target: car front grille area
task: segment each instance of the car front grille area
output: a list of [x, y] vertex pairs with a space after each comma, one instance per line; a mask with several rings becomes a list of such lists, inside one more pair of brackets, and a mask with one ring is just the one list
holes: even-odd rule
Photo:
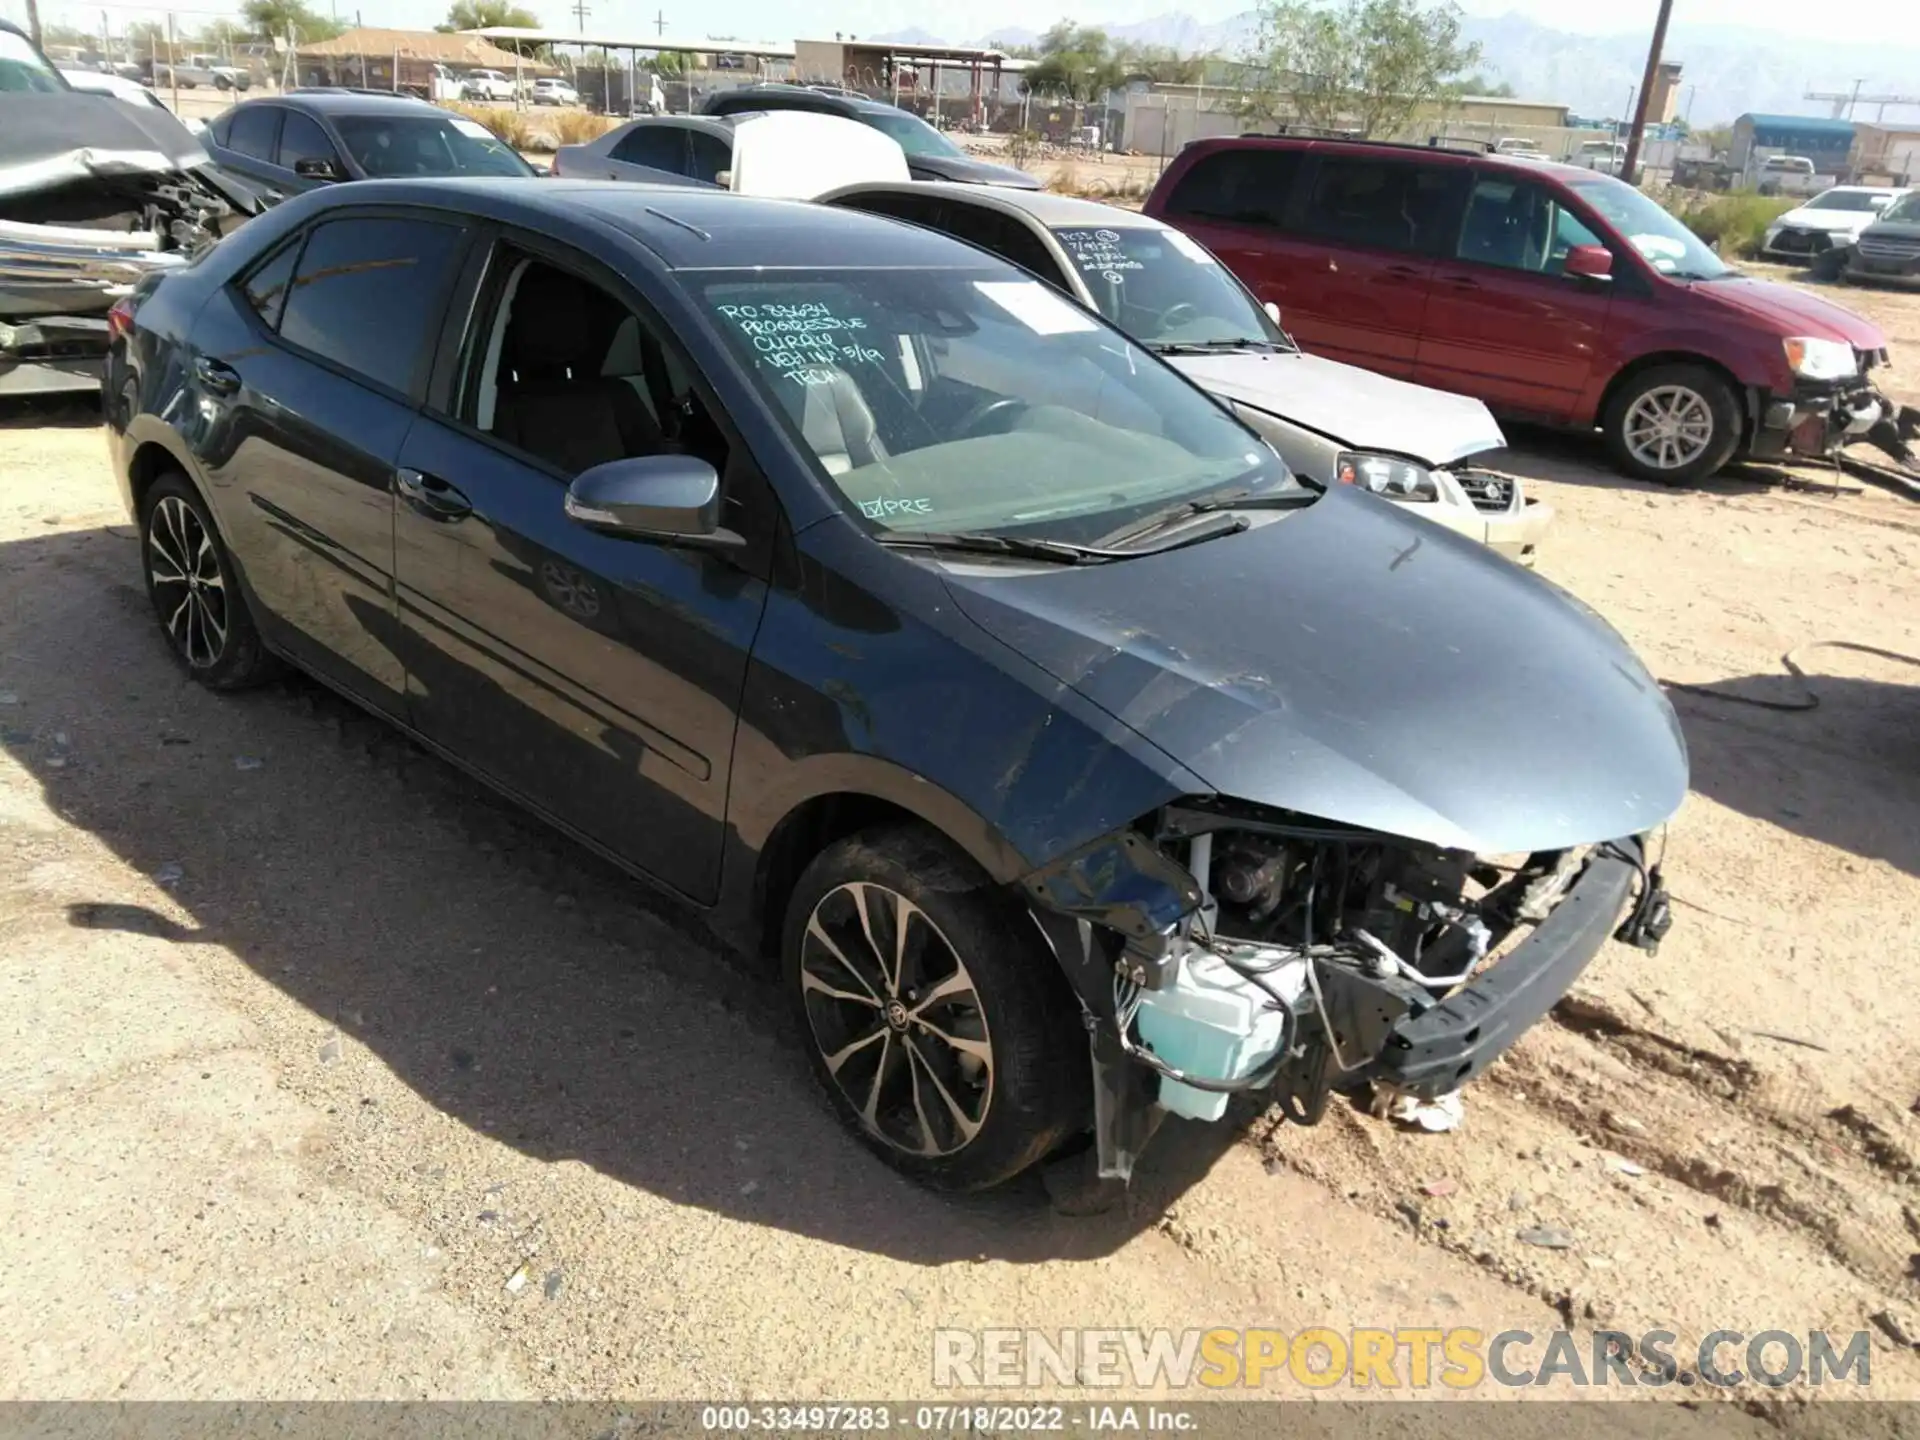
[[1827, 232], [1792, 229], [1786, 229], [1776, 236], [1770, 248], [1779, 253], [1813, 255], [1824, 253], [1832, 247], [1832, 238]]
[[1858, 252], [1864, 259], [1905, 263], [1920, 261], [1920, 239], [1903, 238], [1863, 237], [1858, 243]]
[[1517, 487], [1514, 478], [1489, 471], [1455, 471], [1455, 479], [1476, 511], [1490, 513], [1505, 513], [1512, 508]]

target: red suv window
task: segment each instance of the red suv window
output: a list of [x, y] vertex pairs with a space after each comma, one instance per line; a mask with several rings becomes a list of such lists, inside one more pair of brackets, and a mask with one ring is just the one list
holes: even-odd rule
[[1236, 148], [1216, 151], [1199, 157], [1179, 179], [1165, 203], [1166, 214], [1237, 223], [1282, 227], [1286, 205], [1304, 157], [1300, 149]]
[[1450, 249], [1458, 213], [1456, 202], [1465, 187], [1466, 173], [1458, 167], [1424, 166], [1363, 156], [1324, 155], [1317, 165], [1303, 217], [1303, 229], [1316, 238], [1352, 245], [1415, 252], [1432, 252], [1436, 247]]

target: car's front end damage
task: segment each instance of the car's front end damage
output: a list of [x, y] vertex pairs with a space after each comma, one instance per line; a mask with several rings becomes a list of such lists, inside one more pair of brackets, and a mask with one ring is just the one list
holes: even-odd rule
[[1122, 1180], [1163, 1116], [1221, 1120], [1233, 1093], [1264, 1091], [1298, 1124], [1318, 1123], [1330, 1094], [1367, 1085], [1424, 1100], [1449, 1095], [1480, 1074], [1562, 997], [1610, 936], [1652, 952], [1671, 924], [1667, 895], [1641, 836], [1506, 857], [1474, 855], [1208, 796], [1165, 807], [1136, 826], [1035, 871], [1025, 882], [1028, 901], [1082, 1001], [1096, 1075], [1096, 1146], [1101, 1177]]
[[109, 96], [66, 92], [0, 94], [0, 396], [97, 389], [108, 345], [110, 308], [147, 274], [184, 265], [249, 213], [246, 198], [229, 192], [208, 169], [208, 157], [193, 136], [163, 111], [131, 107]]
[[[1354, 487], [1334, 484], [1310, 504], [1274, 512], [1239, 535], [1122, 566], [1064, 567], [1022, 576], [950, 573], [948, 588], [965, 614], [1154, 748], [1167, 789], [1143, 811], [1080, 832], [1021, 876], [1022, 895], [1076, 993], [1092, 1043], [1100, 1173], [1120, 1179], [1163, 1114], [1218, 1120], [1236, 1091], [1269, 1092], [1299, 1121], [1316, 1120], [1329, 1092], [1369, 1085], [1400, 1100], [1448, 1097], [1497, 1059], [1566, 992], [1610, 935], [1651, 950], [1669, 925], [1665, 893], [1645, 842], [1677, 812], [1688, 786], [1686, 743], [1670, 703], [1623, 638], [1573, 595]], [[1070, 832], [1078, 811], [1067, 804], [1049, 833]]]
[[1920, 408], [1898, 405], [1877, 386], [1875, 372], [1886, 369], [1890, 358], [1885, 350], [1855, 352], [1853, 372], [1829, 377], [1797, 377], [1789, 390], [1755, 390], [1750, 398], [1751, 457], [1762, 460], [1795, 458], [1816, 461], [1830, 461], [1848, 447], [1860, 443], [1872, 444], [1904, 465], [1917, 462], [1911, 442], [1920, 437]]

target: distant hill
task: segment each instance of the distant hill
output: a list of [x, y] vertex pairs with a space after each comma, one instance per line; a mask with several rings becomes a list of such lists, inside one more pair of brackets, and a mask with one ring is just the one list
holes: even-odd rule
[[[1900, 46], [1829, 39], [1816, 34], [1792, 36], [1728, 26], [1690, 26], [1681, 20], [1670, 33], [1665, 56], [1684, 65], [1680, 105], [1698, 127], [1728, 122], [1745, 112], [1827, 115], [1832, 107], [1803, 99], [1806, 91], [1849, 92], [1862, 80], [1861, 93], [1920, 94], [1920, 45]], [[1514, 13], [1497, 18], [1468, 17], [1464, 29], [1484, 50], [1483, 73], [1508, 84], [1522, 97], [1567, 104], [1578, 114], [1606, 119], [1622, 114], [1642, 75], [1647, 48], [1644, 35], [1590, 36], [1556, 30]], [[1251, 10], [1219, 22], [1204, 23], [1183, 12], [1171, 12], [1142, 21], [1103, 26], [1115, 40], [1172, 47], [1185, 53], [1238, 53], [1255, 33], [1255, 13]], [[961, 44], [1034, 45], [1042, 32], [1027, 27], [1004, 27]], [[927, 44], [955, 38], [916, 28], [874, 38]], [[1920, 107], [1888, 109], [1887, 122], [1920, 125]], [[1854, 119], [1873, 122], [1878, 107], [1862, 105]]]

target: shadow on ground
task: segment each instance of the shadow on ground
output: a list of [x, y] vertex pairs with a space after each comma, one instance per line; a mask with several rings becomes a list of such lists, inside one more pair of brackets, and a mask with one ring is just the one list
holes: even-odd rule
[[1492, 455], [1489, 464], [1523, 477], [1579, 486], [1652, 494], [1694, 493], [1706, 496], [1755, 494], [1785, 486], [1804, 486], [1809, 483], [1804, 475], [1780, 466], [1752, 463], [1735, 464], [1709, 479], [1681, 486], [1635, 480], [1614, 470], [1598, 432], [1569, 431], [1514, 422], [1503, 422], [1511, 446]]
[[0, 401], [0, 431], [34, 429], [53, 427], [68, 429], [98, 428], [101, 423], [101, 408], [98, 393], [82, 393], [26, 397]]
[[944, 1200], [900, 1180], [843, 1133], [815, 1088], [776, 987], [759, 963], [724, 956], [691, 913], [677, 908], [316, 685], [299, 679], [238, 697], [216, 697], [185, 681], [165, 649], [137, 580], [137, 541], [96, 528], [0, 545], [0, 590], [28, 601], [0, 626], [0, 745], [41, 783], [51, 809], [171, 893], [190, 921], [161, 914], [146, 883], [62, 897], [70, 924], [223, 947], [314, 1015], [311, 1050], [277, 1057], [287, 1067], [328, 1062], [329, 1027], [362, 1044], [424, 1100], [461, 1124], [541, 1161], [570, 1160], [677, 1202], [923, 1264], [991, 1257], [1026, 1262], [1105, 1255], [1154, 1222], [1239, 1138], [1234, 1126], [1166, 1126], [1122, 1207], [1089, 1219], [1054, 1214], [1037, 1175], [990, 1196]]
[[1783, 673], [1738, 677], [1706, 687], [1721, 694], [1795, 706], [1817, 696], [1818, 708], [1784, 713], [1694, 692], [1668, 689], [1688, 739], [1692, 765], [1691, 788], [1725, 806], [1817, 842], [1920, 876], [1920, 662], [1911, 668], [1891, 659], [1842, 657], [1840, 663], [1870, 667], [1888, 678], [1825, 675], [1816, 671], [1832, 654], [1816, 649], [1802, 652], [1807, 681]]

